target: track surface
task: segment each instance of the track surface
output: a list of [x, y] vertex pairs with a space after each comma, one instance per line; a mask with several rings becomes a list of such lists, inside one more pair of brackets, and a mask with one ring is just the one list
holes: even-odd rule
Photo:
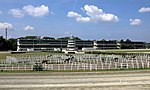
[[111, 71], [109, 72], [60, 72], [38, 73], [0, 73], [0, 90], [42, 90], [50, 90], [48, 89], [55, 90], [96, 90], [100, 89], [105, 90], [150, 90], [150, 71], [114, 71], [116, 72]]

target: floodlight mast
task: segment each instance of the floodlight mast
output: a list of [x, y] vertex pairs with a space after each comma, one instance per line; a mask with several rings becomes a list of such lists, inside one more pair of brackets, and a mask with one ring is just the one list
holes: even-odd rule
[[6, 39], [7, 41], [7, 28], [5, 28]]

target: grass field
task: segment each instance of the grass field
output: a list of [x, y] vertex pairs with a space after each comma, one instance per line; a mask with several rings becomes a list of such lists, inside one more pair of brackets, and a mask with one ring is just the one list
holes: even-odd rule
[[[87, 52], [100, 53], [101, 53], [104, 54], [102, 53], [108, 54], [115, 53], [119, 54], [117, 53], [150, 53], [150, 49], [121, 49], [117, 50], [119, 49], [116, 49], [112, 50], [100, 50], [88, 51], [84, 51]], [[5, 59], [6, 59], [6, 56], [18, 56], [31, 55], [43, 55], [56, 54], [61, 54], [63, 53], [51, 52], [31, 52], [16, 54], [12, 54], [9, 52], [0, 52], [0, 60]]]
[[11, 54], [10, 52], [1, 52], [0, 55], [0, 60], [5, 59], [6, 59], [6, 56], [18, 56], [31, 55], [44, 55], [57, 54], [63, 54], [61, 53], [48, 52], [31, 52], [23, 53], [17, 54], [19, 53], [15, 54]]
[[104, 53], [106, 54], [109, 53], [107, 54], [112, 53], [118, 53], [116, 54], [121, 53], [150, 53], [150, 49], [115, 49], [111, 50], [97, 50], [89, 51], [85, 51], [85, 52], [98, 53]]

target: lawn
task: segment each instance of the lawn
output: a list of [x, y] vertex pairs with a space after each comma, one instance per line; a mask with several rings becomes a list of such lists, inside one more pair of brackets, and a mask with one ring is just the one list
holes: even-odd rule
[[[101, 50], [87, 51], [84, 52], [91, 52], [102, 53], [103, 55], [103, 53], [107, 54], [108, 52], [108, 54], [113, 53], [150, 53], [150, 49], [115, 49], [113, 50]], [[57, 54], [62, 54], [64, 53], [50, 52], [31, 52], [23, 53], [17, 54], [19, 53], [15, 54], [12, 54], [8, 52], [2, 53], [4, 52], [0, 52], [0, 60], [5, 59], [6, 59], [6, 56], [18, 56], [31, 55], [44, 55]]]
[[113, 53], [150, 53], [150, 49], [114, 49], [112, 50], [97, 50], [89, 51], [85, 51], [88, 52], [99, 53], [103, 53], [107, 54], [108, 52], [108, 54]]
[[12, 54], [8, 52], [7, 53], [5, 52], [6, 53], [1, 52], [0, 55], [0, 60], [6, 59], [6, 56], [19, 56], [32, 55], [44, 55], [57, 54], [61, 54], [63, 53], [58, 53], [54, 52], [56, 53], [52, 52], [32, 52], [22, 53], [18, 54], [18, 53], [16, 54]]

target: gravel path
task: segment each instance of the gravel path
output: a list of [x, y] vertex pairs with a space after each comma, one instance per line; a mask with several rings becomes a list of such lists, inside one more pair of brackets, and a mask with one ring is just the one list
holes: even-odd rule
[[135, 72], [129, 71], [127, 72], [119, 72], [115, 73], [109, 72], [106, 73], [102, 72], [59, 72], [41, 73], [0, 73], [0, 90], [50, 90], [48, 89], [55, 90], [96, 90], [100, 89], [107, 90], [150, 90], [150, 71], [140, 72], [141, 71]]

